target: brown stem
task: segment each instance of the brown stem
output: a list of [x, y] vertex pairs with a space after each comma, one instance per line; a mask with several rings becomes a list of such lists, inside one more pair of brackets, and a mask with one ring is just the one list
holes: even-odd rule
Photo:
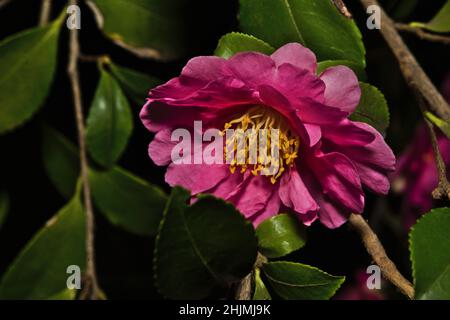
[[268, 260], [265, 256], [258, 252], [257, 258], [253, 269], [244, 279], [242, 279], [237, 288], [235, 296], [236, 300], [251, 300], [252, 298], [251, 294], [252, 294], [253, 281], [254, 275], [254, 269], [257, 268], [261, 268], [263, 264], [267, 262]]
[[428, 129], [430, 135], [430, 139], [432, 144], [432, 148], [438, 173], [439, 182], [437, 187], [433, 190], [432, 195], [434, 199], [441, 199], [445, 197], [450, 199], [450, 184], [447, 178], [447, 172], [445, 163], [443, 159], [440, 151], [438, 142], [434, 128], [432, 123], [427, 119], [426, 112], [427, 108], [426, 103], [421, 95], [416, 92], [416, 100], [417, 100]]
[[357, 214], [351, 214], [349, 221], [350, 225], [358, 232], [368, 252], [374, 261], [380, 268], [385, 278], [393, 284], [404, 294], [410, 299], [414, 299], [414, 289], [411, 283], [401, 275], [394, 263], [389, 259], [381, 243], [376, 235], [361, 215]]
[[352, 18], [352, 15], [346, 6], [343, 0], [332, 0], [332, 1], [334, 4], [343, 15], [348, 18]]
[[251, 300], [252, 285], [253, 271], [247, 275], [244, 279], [242, 279], [237, 288], [236, 294], [235, 295], [235, 299], [238, 300]]
[[433, 125], [429, 120], [425, 119], [425, 121], [429, 130], [432, 146], [434, 156], [438, 173], [439, 180], [437, 188], [433, 190], [432, 195], [434, 199], [441, 199], [445, 197], [450, 198], [450, 184], [447, 178], [446, 166], [439, 149], [439, 145]]
[[39, 26], [44, 26], [48, 24], [50, 18], [51, 8], [51, 0], [42, 0], [40, 15], [39, 22]]
[[423, 96], [431, 110], [441, 118], [445, 120], [450, 119], [450, 107], [418, 63], [398, 33], [394, 23], [382, 8], [376, 0], [360, 0], [364, 7], [366, 8], [372, 5], [376, 5], [380, 8], [381, 18], [381, 27], [380, 32], [396, 57], [400, 65], [400, 68], [407, 83], [412, 89], [418, 92]]
[[410, 25], [402, 23], [395, 23], [395, 27], [400, 31], [407, 32], [415, 35], [421, 39], [424, 40], [440, 43], [447, 45], [450, 45], [450, 37], [439, 35], [434, 34], [427, 32], [420, 28], [410, 26]]
[[[81, 299], [98, 299], [101, 295], [97, 280], [95, 267], [94, 234], [94, 217], [88, 175], [88, 164], [85, 137], [85, 130], [81, 91], [78, 70], [78, 59], [80, 54], [78, 38], [78, 31], [76, 28], [70, 31], [69, 58], [68, 72], [70, 79], [74, 102], [74, 105], [78, 135], [78, 139], [80, 154], [81, 175], [83, 186], [84, 204], [86, 215], [86, 244], [87, 266], [85, 277], [85, 284], [80, 296]], [[71, 5], [77, 5], [78, 0], [72, 0]]]

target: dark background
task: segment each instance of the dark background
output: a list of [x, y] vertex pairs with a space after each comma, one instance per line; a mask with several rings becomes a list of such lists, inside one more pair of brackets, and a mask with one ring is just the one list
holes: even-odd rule
[[[61, 33], [57, 75], [50, 94], [40, 113], [22, 127], [0, 138], [0, 187], [5, 187], [11, 195], [11, 210], [4, 225], [0, 230], [0, 275], [4, 272], [21, 249], [39, 228], [66, 203], [46, 177], [41, 160], [41, 126], [43, 122], [48, 123], [75, 141], [76, 134], [70, 86], [65, 70], [67, 63], [67, 29]], [[189, 33], [187, 56], [179, 61], [164, 63], [140, 59], [117, 47], [104, 37], [98, 29], [88, 8], [82, 5], [81, 49], [84, 54], [109, 54], [116, 63], [160, 78], [165, 81], [177, 75], [188, 59], [197, 55], [212, 55], [220, 36], [228, 32], [238, 30], [238, 0], [192, 0], [186, 8], [186, 27]], [[136, 298], [151, 299], [160, 298], [153, 287], [152, 270], [153, 239], [134, 236], [110, 225], [102, 216], [96, 214], [96, 258], [100, 284], [109, 298]], [[366, 16], [358, 1], [346, 1], [362, 32], [367, 52], [367, 70], [369, 82], [381, 89], [388, 101], [391, 115], [391, 124], [386, 139], [397, 155], [408, 143], [419, 120], [418, 108], [403, 80], [395, 59], [376, 30], [370, 31], [365, 26]], [[346, 226], [336, 230], [328, 230], [316, 222], [308, 231], [309, 240], [305, 248], [295, 255], [293, 259], [316, 266], [332, 274], [346, 275], [350, 284], [357, 269], [368, 267], [371, 262], [357, 235]], [[381, 199], [367, 192], [366, 213], [389, 254], [405, 275], [410, 275], [406, 233], [399, 225], [400, 197], [391, 195]], [[147, 156], [147, 146], [152, 137], [139, 122], [138, 114], [141, 106], [132, 105], [135, 118], [135, 130], [120, 165], [142, 177], [169, 190], [163, 179], [165, 169], [156, 167]], [[450, 55], [450, 47], [438, 44], [421, 41], [410, 35], [404, 35], [407, 43], [434, 83], [439, 87], [446, 72], [450, 70], [448, 59]], [[37, 25], [40, 6], [39, 0], [16, 0], [0, 10], [0, 39], [17, 32]], [[412, 13], [403, 4], [417, 2], [413, 0], [394, 1], [385, 1], [387, 10], [398, 21], [426, 21], [433, 16], [445, 1], [419, 1]], [[81, 62], [80, 69], [84, 105], [86, 112], [97, 84], [98, 72], [95, 63]], [[52, 18], [59, 14], [66, 2], [57, 0], [53, 4]], [[391, 298], [401, 298], [392, 290], [388, 290]]]

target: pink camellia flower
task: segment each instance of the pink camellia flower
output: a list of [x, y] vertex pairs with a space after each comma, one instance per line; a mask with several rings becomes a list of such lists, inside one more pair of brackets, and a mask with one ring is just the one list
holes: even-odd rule
[[[438, 174], [436, 166], [428, 129], [425, 125], [421, 125], [417, 129], [412, 143], [399, 157], [397, 169], [391, 178], [394, 191], [405, 194], [402, 206], [403, 222], [406, 229], [409, 230], [412, 225], [414, 225], [418, 217], [432, 209], [434, 201], [431, 194], [438, 184]], [[439, 149], [446, 165], [450, 170], [450, 140], [441, 133], [440, 131], [436, 130]]]
[[[254, 52], [239, 53], [227, 60], [214, 56], [202, 56], [191, 59], [183, 69], [180, 76], [150, 91], [148, 100], [141, 112], [141, 118], [147, 129], [157, 134], [149, 146], [149, 156], [159, 166], [169, 165], [164, 179], [171, 186], [179, 185], [191, 190], [193, 196], [202, 193], [211, 193], [232, 203], [250, 220], [256, 225], [263, 220], [283, 210], [292, 210], [307, 226], [317, 219], [330, 228], [336, 228], [343, 224], [351, 213], [362, 213], [364, 206], [363, 185], [377, 193], [387, 194], [389, 187], [387, 173], [394, 170], [395, 157], [381, 135], [369, 125], [347, 119], [359, 103], [361, 93], [357, 78], [352, 70], [344, 66], [331, 67], [316, 76], [317, 65], [315, 55], [308, 49], [296, 43], [291, 43], [283, 46], [270, 56]], [[173, 141], [172, 132], [178, 128], [184, 128], [191, 132], [216, 128], [224, 132], [228, 129], [278, 129], [280, 150], [279, 169], [273, 176], [260, 174], [266, 167], [259, 157], [256, 164], [217, 163], [209, 164], [199, 161], [189, 164], [177, 164], [172, 159], [172, 150], [179, 140]], [[195, 127], [193, 122], [202, 120], [201, 129]]]

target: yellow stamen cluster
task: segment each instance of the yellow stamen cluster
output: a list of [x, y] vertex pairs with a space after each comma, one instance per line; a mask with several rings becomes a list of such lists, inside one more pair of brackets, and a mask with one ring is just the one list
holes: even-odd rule
[[[237, 167], [240, 167], [240, 172], [244, 173], [248, 168], [253, 175], [264, 174], [270, 178], [271, 183], [275, 184], [277, 180], [283, 173], [286, 167], [292, 166], [298, 156], [299, 144], [299, 138], [291, 130], [286, 120], [282, 115], [267, 107], [263, 106], [254, 106], [240, 117], [225, 123], [222, 134], [226, 136], [226, 144], [224, 148], [224, 155], [229, 165], [230, 172], [234, 173]], [[229, 134], [229, 129], [233, 129], [232, 134]]]

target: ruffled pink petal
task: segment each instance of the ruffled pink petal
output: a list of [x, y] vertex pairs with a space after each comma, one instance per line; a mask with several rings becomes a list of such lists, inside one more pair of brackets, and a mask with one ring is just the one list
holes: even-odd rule
[[288, 98], [293, 106], [297, 105], [300, 98], [308, 98], [320, 102], [324, 102], [324, 98], [325, 84], [314, 74], [305, 69], [300, 69], [294, 65], [285, 63], [280, 65], [276, 71], [272, 86], [278, 89], [282, 94]]
[[221, 108], [230, 106], [234, 106], [251, 103], [256, 101], [254, 97], [254, 91], [247, 88], [245, 84], [240, 80], [233, 77], [223, 77], [208, 83], [205, 87], [201, 88], [182, 98], [174, 98], [168, 94], [162, 98], [152, 98], [153, 101], [158, 101], [171, 106], [190, 107], [194, 106], [198, 107]]
[[346, 119], [332, 126], [324, 126], [322, 130], [324, 138], [334, 143], [337, 147], [348, 146], [365, 146], [369, 144], [374, 141], [376, 137], [376, 133], [372, 129], [368, 130], [364, 127], [362, 127], [356, 122]]
[[348, 116], [348, 113], [332, 107], [323, 104], [317, 101], [307, 98], [302, 98], [297, 101], [296, 112], [302, 121], [308, 123], [325, 125], [332, 124], [337, 124]]
[[182, 70], [181, 74], [186, 77], [200, 80], [204, 82], [204, 84], [217, 79], [231, 74], [228, 68], [227, 64], [227, 60], [216, 56], [198, 56], [200, 57], [195, 57], [189, 60], [185, 67]]
[[231, 202], [242, 212], [245, 217], [249, 218], [265, 208], [269, 199], [272, 194], [274, 187], [266, 176], [260, 175], [254, 176], [250, 175], [246, 180], [244, 185], [239, 193], [228, 199]]
[[[363, 184], [374, 192], [382, 194], [385, 194], [389, 191], [390, 185], [387, 175], [395, 170], [395, 157], [392, 151], [378, 131], [365, 123], [355, 122], [351, 124], [359, 129], [373, 135], [374, 139], [369, 143], [365, 145], [359, 145], [347, 140], [336, 140], [336, 146], [339, 146], [340, 152], [346, 155], [354, 163]], [[362, 137], [358, 138], [363, 141]]]
[[307, 132], [310, 139], [310, 146], [313, 146], [317, 144], [320, 140], [322, 135], [321, 132], [321, 128], [319, 125], [309, 124], [305, 123], [304, 126]]
[[298, 213], [304, 214], [311, 211], [316, 211], [320, 208], [314, 200], [296, 168], [292, 168], [287, 172], [285, 172], [281, 178], [279, 192], [279, 196], [284, 205], [292, 209]]
[[281, 201], [278, 195], [278, 191], [274, 190], [267, 203], [265, 207], [250, 218], [255, 228], [262, 222], [267, 219], [273, 216], [278, 214], [280, 209], [281, 203]]
[[352, 162], [343, 154], [335, 152], [324, 154], [318, 150], [314, 156], [310, 156], [308, 159], [308, 164], [319, 182], [325, 194], [335, 201], [343, 205], [344, 207], [353, 212], [358, 213], [362, 212], [364, 207], [364, 195], [362, 190], [361, 183], [358, 173]]
[[243, 52], [235, 55], [228, 60], [228, 66], [233, 73], [235, 77], [243, 81], [244, 83], [253, 88], [261, 84], [267, 83], [273, 79], [275, 71], [276, 70], [274, 61], [268, 56], [260, 53], [252, 52]]
[[341, 206], [340, 206], [330, 199], [325, 195], [316, 198], [320, 205], [319, 218], [320, 222], [327, 227], [331, 229], [334, 229], [339, 227], [345, 223], [350, 215], [350, 211]]
[[297, 115], [295, 110], [290, 103], [288, 99], [277, 90], [271, 86], [267, 85], [260, 85], [257, 90], [258, 90], [260, 99], [263, 104], [273, 108], [285, 117], [288, 121], [291, 127], [297, 134], [302, 140], [302, 142], [309, 146], [311, 145], [311, 140], [306, 130], [304, 125]]
[[178, 142], [176, 141], [171, 141], [171, 136], [172, 130], [168, 129], [164, 129], [157, 133], [152, 141], [149, 145], [148, 151], [150, 157], [156, 165], [160, 166], [164, 166], [170, 163], [172, 159], [171, 158], [171, 152], [173, 148]]
[[352, 113], [358, 105], [361, 97], [361, 91], [358, 80], [354, 72], [349, 68], [345, 66], [335, 66], [327, 69], [320, 75], [320, 79], [326, 84], [325, 95], [325, 102], [326, 104], [340, 109], [349, 113]]
[[195, 121], [201, 120], [206, 122], [216, 118], [216, 114], [204, 108], [198, 107], [177, 107], [171, 106], [158, 102], [151, 102], [150, 99], [142, 109], [140, 115], [141, 120], [147, 129], [152, 132], [157, 132], [164, 129], [179, 128], [188, 128], [192, 127]]
[[227, 200], [229, 199], [241, 191], [243, 184], [245, 180], [245, 176], [237, 170], [237, 171], [233, 173], [229, 172], [229, 175], [225, 178], [213, 188], [205, 192], [213, 194], [217, 197]]
[[310, 50], [297, 43], [288, 43], [280, 48], [271, 55], [271, 57], [277, 66], [287, 63], [291, 64], [301, 69], [305, 69], [314, 74], [316, 73], [317, 65], [316, 58], [313, 52]]
[[318, 219], [318, 215], [317, 211], [314, 211], [303, 214], [297, 214], [297, 216], [303, 224], [307, 226], [311, 226], [312, 223]]
[[228, 165], [224, 164], [223, 165], [185, 164], [177, 164], [171, 163], [168, 167], [165, 176], [165, 180], [169, 185], [173, 187], [178, 185], [190, 190], [192, 195], [195, 195], [210, 189], [216, 186], [221, 181], [229, 175], [229, 170]]

